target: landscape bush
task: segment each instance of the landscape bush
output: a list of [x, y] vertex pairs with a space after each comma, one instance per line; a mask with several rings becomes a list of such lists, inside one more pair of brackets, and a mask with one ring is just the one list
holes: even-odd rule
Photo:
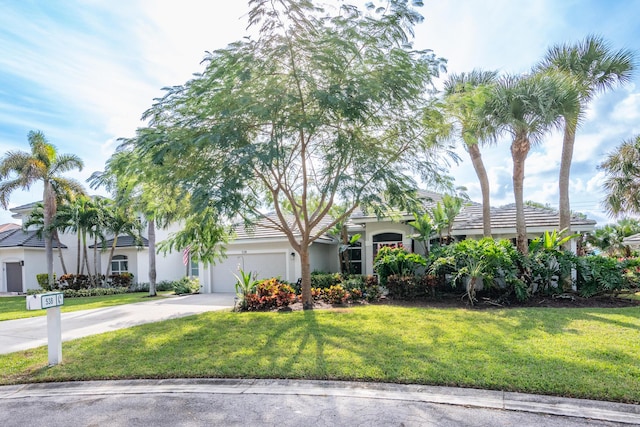
[[177, 281], [173, 282], [173, 287], [174, 293], [179, 295], [188, 294], [198, 293], [200, 290], [200, 284], [198, 278], [183, 277], [183, 278]]
[[278, 308], [286, 307], [297, 300], [296, 294], [293, 288], [288, 284], [282, 283], [276, 277], [259, 282], [256, 286], [256, 292], [245, 295], [247, 311], [268, 310]]
[[118, 274], [113, 274], [109, 276], [108, 281], [112, 287], [130, 287], [133, 281], [133, 274], [126, 272]]
[[58, 289], [59, 285], [57, 281], [56, 282], [55, 272], [54, 275], [53, 288], [50, 288], [48, 281], [48, 273], [40, 273], [42, 274], [37, 274], [36, 277], [38, 283], [42, 289], [46, 291], [50, 291], [56, 289]]
[[614, 258], [598, 256], [581, 257], [578, 267], [578, 279], [577, 288], [581, 296], [586, 297], [622, 290], [625, 286], [625, 282], [623, 274], [623, 264]]
[[381, 247], [374, 260], [374, 270], [378, 275], [380, 284], [386, 287], [387, 278], [392, 275], [401, 276], [415, 275], [418, 268], [427, 266], [427, 260], [424, 256], [414, 253], [410, 253], [401, 247]]

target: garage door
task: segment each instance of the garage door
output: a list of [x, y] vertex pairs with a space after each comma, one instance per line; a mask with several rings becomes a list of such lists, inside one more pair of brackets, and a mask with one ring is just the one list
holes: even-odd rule
[[286, 253], [265, 253], [262, 254], [229, 255], [226, 259], [213, 267], [213, 292], [235, 292], [235, 287], [236, 279], [234, 274], [239, 275], [239, 269], [249, 272], [256, 273], [258, 279], [262, 279], [276, 277], [287, 278], [286, 269]]

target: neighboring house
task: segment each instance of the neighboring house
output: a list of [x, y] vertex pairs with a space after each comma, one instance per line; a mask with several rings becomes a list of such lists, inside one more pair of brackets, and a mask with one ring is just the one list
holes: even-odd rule
[[623, 244], [628, 246], [632, 250], [639, 250], [640, 248], [640, 233], [623, 238]]
[[[17, 225], [18, 229], [0, 232], [0, 261], [4, 271], [0, 279], [0, 292], [25, 292], [29, 289], [39, 289], [36, 278], [37, 274], [46, 273], [46, 261], [43, 239], [37, 237], [35, 230], [24, 231]], [[119, 236], [112, 264], [113, 273], [129, 272], [133, 274], [134, 282], [149, 282], [149, 263], [148, 242], [145, 235], [143, 239], [143, 246], [138, 249], [130, 236]], [[183, 263], [183, 256], [181, 252], [175, 252], [165, 255], [157, 255], [156, 268], [158, 280], [176, 280], [185, 276], [186, 268]], [[67, 272], [74, 275], [77, 270], [77, 233], [59, 233], [60, 241]], [[105, 250], [98, 250], [98, 268], [100, 274], [105, 274], [112, 240], [105, 241]], [[14, 217], [24, 223], [37, 203], [31, 203], [10, 209]], [[54, 272], [58, 278], [63, 274], [57, 247], [54, 240]], [[156, 238], [158, 242], [167, 238], [170, 233], [176, 231], [176, 226], [165, 229], [156, 229]], [[88, 251], [89, 264], [93, 272], [94, 265], [92, 239]], [[197, 266], [190, 274], [198, 271]]]
[[[187, 256], [187, 267], [183, 262], [183, 251], [178, 251], [164, 255], [159, 254], [157, 260], [157, 280], [175, 280], [187, 275], [199, 277], [203, 292], [235, 292], [236, 274], [241, 270], [257, 274], [257, 278], [279, 277], [289, 282], [295, 282], [302, 276], [299, 257], [283, 233], [268, 226], [268, 222], [264, 220], [252, 227], [236, 226], [234, 239], [226, 246], [226, 258], [214, 264], [204, 265], [192, 262]], [[373, 261], [379, 248], [390, 245], [401, 245], [411, 251], [423, 253], [424, 249], [421, 243], [412, 241], [413, 230], [408, 224], [414, 217], [407, 213], [398, 213], [389, 218], [379, 218], [357, 210], [347, 223], [349, 234], [362, 234], [360, 240], [349, 249], [352, 271], [363, 274], [373, 274]], [[0, 259], [3, 269], [0, 292], [21, 292], [38, 287], [35, 275], [45, 271], [44, 242], [36, 237], [33, 231], [11, 230], [0, 233]], [[119, 236], [111, 267], [114, 273], [131, 272], [136, 282], [148, 282], [148, 242], [143, 239], [143, 248], [138, 248], [129, 236]], [[325, 234], [311, 245], [310, 251], [311, 271], [339, 272], [338, 241], [335, 237]], [[481, 204], [470, 202], [462, 210], [453, 225], [452, 235], [456, 240], [483, 238]], [[524, 206], [529, 238], [539, 237], [544, 231], [558, 229], [559, 219], [557, 212], [550, 209]], [[492, 208], [492, 236], [498, 239], [515, 239], [515, 205]], [[68, 272], [76, 272], [76, 251], [77, 239], [75, 234], [60, 234]], [[573, 232], [584, 233], [593, 231], [596, 221], [574, 217], [571, 223]], [[421, 192], [426, 210], [441, 200], [442, 196], [431, 192]], [[16, 219], [25, 219], [36, 204], [31, 204], [11, 209]], [[105, 242], [105, 250], [99, 252], [100, 272], [104, 274], [112, 240]], [[156, 230], [156, 239], [159, 243], [179, 228], [175, 225], [166, 230]], [[59, 276], [61, 269], [58, 256], [54, 253], [54, 269]], [[287, 221], [294, 223], [292, 216]], [[325, 224], [332, 220], [327, 218]]]

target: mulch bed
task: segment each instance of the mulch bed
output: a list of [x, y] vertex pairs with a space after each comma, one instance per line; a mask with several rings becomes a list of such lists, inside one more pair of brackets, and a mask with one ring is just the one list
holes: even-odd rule
[[[553, 296], [537, 296], [523, 303], [512, 301], [506, 303], [480, 297], [473, 307], [469, 305], [467, 299], [462, 299], [460, 295], [449, 294], [438, 297], [408, 301], [385, 299], [373, 304], [409, 307], [440, 308], [466, 308], [479, 310], [512, 308], [533, 307], [568, 308], [607, 308], [640, 307], [640, 301], [621, 298], [614, 296], [596, 296], [589, 298], [585, 298], [572, 294], [564, 294]], [[350, 306], [345, 304], [333, 305], [321, 301], [315, 303], [314, 309], [317, 310], [346, 308]], [[298, 302], [277, 311], [299, 311], [303, 310], [302, 303]]]

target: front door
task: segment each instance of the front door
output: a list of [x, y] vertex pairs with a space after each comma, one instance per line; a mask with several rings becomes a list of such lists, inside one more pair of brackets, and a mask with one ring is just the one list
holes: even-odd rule
[[13, 262], [11, 263], [6, 263], [7, 292], [23, 292], [22, 271], [22, 266], [20, 262]]

